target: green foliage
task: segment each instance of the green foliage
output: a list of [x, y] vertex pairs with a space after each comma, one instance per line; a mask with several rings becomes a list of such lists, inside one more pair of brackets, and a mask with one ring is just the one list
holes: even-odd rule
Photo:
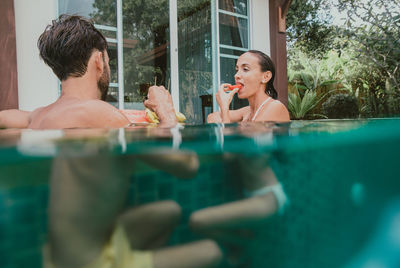
[[292, 114], [292, 118], [299, 119], [316, 117], [317, 116], [321, 117], [321, 102], [328, 96], [334, 92], [347, 92], [347, 94], [355, 96], [358, 95], [358, 90], [353, 88], [352, 81], [361, 65], [355, 60], [351, 51], [345, 50], [340, 54], [335, 51], [329, 51], [320, 58], [312, 58], [300, 50], [296, 49], [292, 49], [290, 53], [290, 59], [288, 63], [288, 72], [290, 92], [289, 93], [289, 110]]
[[296, 88], [295, 92], [289, 92], [288, 99], [288, 108], [291, 115], [291, 119], [306, 119], [311, 117], [320, 116], [322, 115], [312, 114], [311, 115], [311, 111], [318, 105], [322, 98], [317, 96], [317, 92], [309, 89], [305, 90], [303, 97], [302, 98]]
[[359, 114], [358, 99], [354, 95], [346, 94], [336, 94], [329, 97], [322, 105], [322, 111], [324, 115], [331, 119], [352, 118], [356, 118]]
[[324, 19], [319, 16], [319, 10], [325, 7], [329, 1], [323, 0], [293, 0], [289, 9], [286, 20], [287, 24], [287, 39], [289, 47], [296, 46], [306, 53], [315, 55], [319, 57], [332, 48], [332, 38], [334, 37], [335, 27], [328, 24], [328, 18]]
[[379, 117], [396, 116], [400, 115], [400, 97], [399, 90], [390, 85], [389, 79], [384, 80], [378, 71], [365, 66], [354, 79], [354, 86], [359, 88], [359, 94], [361, 106], [360, 107], [360, 112], [363, 117]]
[[[348, 12], [347, 21], [344, 27], [337, 27], [330, 32], [331, 36], [327, 39], [315, 38], [311, 40], [299, 38], [293, 43], [289, 42], [288, 51], [288, 64], [289, 84], [290, 88], [297, 83], [301, 94], [307, 89], [316, 88], [318, 93], [334, 90], [338, 92], [345, 92], [356, 97], [360, 105], [360, 115], [367, 117], [382, 117], [400, 115], [400, 1], [374, 0], [367, 1], [355, 0], [338, 0], [337, 6], [339, 10]], [[315, 9], [323, 10], [322, 0], [309, 0], [304, 4], [303, 11], [293, 10], [294, 14], [301, 14], [309, 9], [310, 16], [298, 16], [296, 20], [302, 20], [292, 25], [303, 25], [316, 20], [323, 24], [328, 21], [323, 19], [319, 20], [319, 13]], [[324, 81], [335, 81], [339, 82], [320, 88]], [[330, 49], [327, 53], [321, 53], [326, 47]], [[292, 8], [297, 7], [295, 0]], [[318, 45], [324, 49], [317, 49]], [[329, 45], [325, 46], [328, 39]], [[316, 48], [315, 51], [308, 48]]]
[[353, 61], [350, 54], [344, 55], [340, 55], [334, 51], [330, 51], [321, 58], [312, 58], [310, 57], [299, 49], [294, 48], [289, 52], [288, 71], [289, 85], [295, 86], [300, 90], [301, 94], [304, 90], [311, 90], [325, 93], [335, 89], [338, 90], [343, 90], [352, 91], [351, 80], [355, 70], [359, 66], [356, 61]]
[[[360, 45], [360, 60], [365, 64], [378, 69], [383, 76], [387, 77], [394, 86], [399, 88], [400, 78], [399, 74], [400, 62], [400, 1], [394, 1], [372, 0], [368, 6], [362, 3], [354, 10], [349, 10], [349, 15], [356, 16], [362, 19], [364, 23], [353, 31], [349, 30], [354, 27], [354, 20], [350, 17], [348, 22], [349, 28], [344, 32], [351, 38], [357, 40]], [[374, 10], [370, 6], [375, 6]]]
[[347, 27], [342, 31], [344, 36], [358, 45], [354, 49], [357, 53], [356, 57], [362, 68], [359, 68], [358, 73], [353, 80], [353, 86], [359, 88], [362, 105], [361, 112], [363, 116], [372, 117], [376, 117], [400, 115], [400, 24], [400, 1], [372, 0], [367, 3], [363, 1], [351, 0], [339, 0], [339, 8], [347, 10], [348, 16]]

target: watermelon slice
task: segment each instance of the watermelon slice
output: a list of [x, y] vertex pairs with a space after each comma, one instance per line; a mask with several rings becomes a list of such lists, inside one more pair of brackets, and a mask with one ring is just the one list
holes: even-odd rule
[[239, 90], [243, 87], [242, 86], [241, 84], [238, 84], [234, 85], [228, 85], [228, 90], [230, 91], [236, 88], [240, 89]]

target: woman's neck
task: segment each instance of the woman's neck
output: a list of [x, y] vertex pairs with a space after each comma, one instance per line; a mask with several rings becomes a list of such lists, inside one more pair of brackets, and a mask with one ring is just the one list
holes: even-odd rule
[[263, 91], [257, 91], [257, 93], [252, 96], [248, 98], [251, 114], [254, 114], [255, 112], [259, 107], [269, 96]]

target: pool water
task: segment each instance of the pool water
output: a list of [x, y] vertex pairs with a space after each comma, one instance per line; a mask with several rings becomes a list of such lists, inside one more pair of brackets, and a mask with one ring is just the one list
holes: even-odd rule
[[[173, 200], [180, 206], [181, 214], [169, 237], [162, 246], [184, 245], [190, 242], [210, 238], [218, 244], [224, 255], [218, 267], [362, 267], [368, 263], [378, 264], [382, 267], [400, 267], [400, 238], [395, 236], [400, 232], [399, 214], [400, 178], [398, 174], [400, 145], [400, 119], [382, 119], [378, 120], [296, 121], [287, 124], [259, 123], [249, 124], [211, 124], [169, 129], [139, 126], [126, 129], [67, 130], [63, 131], [0, 130], [0, 267], [43, 267], [43, 245], [54, 244], [59, 226], [68, 238], [67, 230], [76, 228], [76, 222], [81, 223], [82, 235], [94, 225], [104, 229], [127, 209], [164, 200]], [[252, 177], [263, 176], [259, 171], [269, 166], [273, 169], [278, 182], [282, 185], [287, 201], [281, 213], [274, 211], [255, 220], [242, 219], [218, 225], [218, 230], [224, 232], [224, 236], [214, 236], [209, 232], [199, 232], [188, 226], [192, 214], [199, 210], [248, 200], [245, 188]], [[160, 225], [169, 225], [170, 216], [160, 221]], [[230, 211], [220, 210], [216, 216], [228, 215]], [[79, 211], [80, 219], [75, 217]]]

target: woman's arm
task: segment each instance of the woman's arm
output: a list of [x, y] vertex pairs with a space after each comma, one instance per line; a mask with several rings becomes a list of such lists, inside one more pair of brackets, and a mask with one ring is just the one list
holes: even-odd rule
[[[246, 112], [248, 112], [249, 106], [248, 106], [235, 110], [229, 110], [229, 117], [231, 122], [241, 122]], [[216, 111], [218, 112], [214, 112], [208, 115], [207, 119], [207, 123], [221, 123], [222, 121], [221, 115], [220, 111]]]

